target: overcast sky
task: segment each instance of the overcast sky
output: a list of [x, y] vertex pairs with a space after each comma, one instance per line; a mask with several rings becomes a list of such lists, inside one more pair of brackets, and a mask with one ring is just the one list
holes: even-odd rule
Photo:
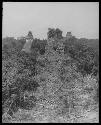
[[18, 37], [27, 35], [28, 31], [31, 30], [35, 38], [39, 38], [42, 39], [47, 37], [47, 32], [49, 27], [52, 28], [60, 28], [63, 32], [63, 36], [65, 36], [67, 31], [68, 32], [71, 31], [73, 35], [77, 37], [78, 38], [95, 38], [93, 39], [99, 38], [99, 3], [97, 2], [52, 2], [42, 2], [44, 3], [38, 2], [3, 2], [3, 37], [7, 36]]

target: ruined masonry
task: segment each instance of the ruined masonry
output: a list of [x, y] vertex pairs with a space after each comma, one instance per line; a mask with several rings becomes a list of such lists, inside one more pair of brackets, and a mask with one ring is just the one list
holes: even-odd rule
[[26, 42], [22, 50], [23, 51], [27, 52], [28, 53], [32, 52], [31, 51], [31, 47], [33, 40], [33, 36], [30, 30], [28, 34], [25, 38]]

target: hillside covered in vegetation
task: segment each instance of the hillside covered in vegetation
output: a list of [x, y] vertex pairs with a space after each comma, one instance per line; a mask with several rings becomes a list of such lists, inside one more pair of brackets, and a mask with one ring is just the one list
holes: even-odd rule
[[[86, 114], [92, 112], [98, 114], [99, 96], [99, 40], [95, 39], [87, 39], [83, 38], [79, 39], [73, 36], [68, 38], [62, 36], [62, 32], [59, 28], [56, 29], [48, 28], [47, 39], [41, 40], [33, 37], [30, 47], [30, 53], [26, 52], [26, 48], [22, 51], [24, 46], [26, 43], [26, 39], [16, 39], [12, 37], [3, 38], [2, 41], [2, 121], [5, 122], [34, 122], [32, 123], [39, 122], [58, 122], [56, 123], [63, 122], [69, 123], [88, 122], [98, 122], [98, 117], [89, 119], [87, 122]], [[31, 30], [30, 33], [32, 35]]]

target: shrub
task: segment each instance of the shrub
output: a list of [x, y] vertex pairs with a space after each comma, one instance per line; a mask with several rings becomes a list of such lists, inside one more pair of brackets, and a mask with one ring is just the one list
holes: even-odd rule
[[[65, 49], [65, 54], [67, 53], [68, 55], [74, 59], [77, 63], [77, 67], [79, 72], [80, 72], [84, 75], [93, 73], [94, 76], [94, 72], [96, 72], [98, 73], [98, 56], [96, 52], [95, 52], [93, 48], [89, 47], [88, 46], [84, 44], [79, 42], [75, 39], [71, 41], [71, 38], [69, 41], [65, 42], [65, 47], [64, 51]], [[95, 69], [97, 70], [95, 71], [94, 69]], [[97, 67], [95, 68], [93, 67]]]
[[[22, 101], [24, 98], [24, 92], [27, 91], [31, 91], [35, 92], [39, 86], [37, 82], [33, 80], [32, 81], [32, 77], [34, 77], [35, 73], [35, 67], [36, 61], [35, 56], [26, 54], [27, 53], [21, 53], [21, 52], [16, 55], [16, 58], [12, 58], [15, 56], [14, 55], [7, 60], [7, 58], [3, 60], [2, 73], [2, 99], [3, 115], [6, 112], [11, 115], [13, 115], [13, 113], [17, 112], [18, 108], [22, 108], [20, 107], [27, 109], [27, 110], [32, 108], [35, 104], [36, 99], [34, 97], [33, 100], [35, 101], [32, 101], [32, 97], [25, 102], [26, 101]], [[5, 110], [6, 109], [8, 110]]]

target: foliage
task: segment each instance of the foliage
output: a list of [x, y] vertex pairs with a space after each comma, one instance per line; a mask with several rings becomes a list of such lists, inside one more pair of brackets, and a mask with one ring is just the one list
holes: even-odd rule
[[53, 29], [55, 28], [51, 29], [53, 28], [48, 28], [48, 32], [47, 35], [48, 33], [48, 38], [52, 38], [57, 37], [55, 38], [61, 39], [62, 37], [62, 32], [59, 28]]
[[99, 62], [97, 53], [95, 52], [93, 48], [89, 47], [88, 46], [77, 41], [78, 42], [74, 41], [76, 42], [70, 40], [69, 42], [68, 40], [66, 44], [65, 42], [65, 53], [69, 54], [76, 62], [77, 60], [77, 63], [78, 71], [82, 73], [84, 75], [93, 73], [91, 74], [94, 74], [95, 71], [95, 69], [98, 74], [98, 65], [95, 64]]
[[2, 59], [6, 60], [7, 59], [11, 58], [15, 58], [17, 54], [21, 51], [25, 42], [25, 40], [17, 40], [13, 38], [7, 38], [9, 37], [5, 38], [4, 38], [2, 42]]
[[34, 53], [39, 52], [42, 56], [45, 52], [45, 47], [47, 43], [47, 40], [42, 40], [35, 38], [33, 41], [31, 48], [32, 53], [36, 52]]
[[[31, 96], [30, 95], [26, 101], [24, 98], [24, 94], [27, 90], [28, 93], [33, 92], [35, 92], [37, 87], [39, 87], [38, 83], [33, 80], [32, 78], [34, 77], [35, 73], [35, 66], [36, 62], [35, 55], [34, 56], [30, 54], [29, 56], [27, 53], [22, 52], [18, 49], [16, 48], [18, 47], [23, 48], [21, 47], [22, 45], [20, 40], [20, 42], [18, 41], [17, 45], [12, 47], [12, 43], [10, 47], [9, 43], [7, 46], [7, 44], [3, 46], [3, 54], [2, 52], [4, 59], [3, 57], [2, 64], [2, 97], [3, 115], [6, 112], [10, 115], [17, 111], [19, 107], [20, 108], [27, 109], [27, 110], [32, 108], [31, 107], [35, 106], [36, 97], [34, 97], [33, 93]], [[12, 49], [15, 52], [13, 53], [12, 54]]]
[[[43, 100], [45, 107], [53, 105], [54, 109], [58, 115], [65, 115], [69, 116], [74, 113], [77, 118], [83, 109], [89, 110], [91, 106], [99, 103], [99, 75], [98, 77], [99, 71], [98, 69], [99, 65], [99, 56], [97, 52], [92, 48], [81, 42], [75, 37], [71, 37], [70, 39], [64, 41], [64, 49], [63, 58], [56, 52], [54, 46], [49, 51], [54, 54], [51, 56], [45, 51], [47, 43], [47, 40], [42, 40], [35, 38], [32, 43], [31, 50], [31, 54], [21, 51], [26, 40], [16, 40], [13, 38], [8, 38], [3, 40], [2, 53], [2, 112], [3, 114], [7, 113], [12, 116], [16, 112], [20, 109], [28, 110], [32, 110], [32, 108], [36, 106], [36, 102], [41, 103]], [[53, 38], [59, 42], [62, 40], [62, 32], [59, 28], [55, 29], [49, 28], [48, 34], [48, 38]], [[40, 61], [38, 58], [40, 54]], [[57, 37], [57, 39], [54, 38]]]

